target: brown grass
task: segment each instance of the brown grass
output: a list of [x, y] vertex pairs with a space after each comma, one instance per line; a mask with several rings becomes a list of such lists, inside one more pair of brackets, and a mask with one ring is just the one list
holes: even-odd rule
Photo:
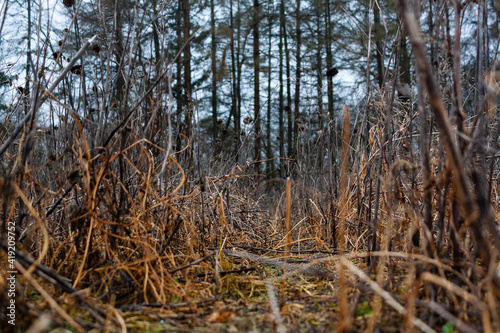
[[[158, 182], [163, 150], [144, 139], [136, 141], [120, 151], [104, 150], [92, 156], [84, 132], [79, 126], [72, 149], [56, 157], [56, 164], [72, 156], [72, 164], [48, 183], [40, 178], [52, 174], [50, 163], [33, 170], [25, 170], [26, 186], [22, 191], [13, 181], [12, 176], [2, 178], [2, 201], [4, 221], [17, 219], [19, 199], [26, 205], [28, 213], [24, 221], [27, 233], [19, 245], [19, 253], [37, 259], [33, 264], [19, 257], [18, 292], [18, 309], [26, 329], [33, 325], [38, 316], [51, 308], [51, 327], [69, 324], [77, 330], [130, 331], [286, 331], [378, 330], [385, 331], [438, 331], [448, 322], [461, 331], [499, 331], [498, 292], [491, 280], [495, 270], [474, 255], [475, 245], [469, 241], [474, 235], [465, 227], [460, 230], [462, 259], [455, 263], [450, 256], [451, 206], [445, 209], [445, 223], [438, 240], [434, 231], [425, 229], [419, 205], [426, 183], [410, 184], [410, 175], [418, 169], [406, 160], [395, 160], [382, 177], [378, 237], [381, 252], [368, 252], [368, 228], [357, 210], [358, 193], [366, 193], [367, 163], [375, 158], [377, 150], [360, 159], [360, 174], [355, 174], [343, 163], [339, 200], [330, 205], [331, 198], [291, 180], [288, 195], [274, 195], [274, 209], [267, 196], [260, 196], [252, 165], [234, 168], [226, 175], [206, 178], [201, 182], [190, 181], [178, 160], [182, 153], [168, 157], [164, 184]], [[329, 238], [330, 217], [337, 221], [337, 250]], [[434, 186], [449, 184], [452, 176], [448, 173], [435, 180]], [[118, 176], [120, 158], [130, 171], [125, 179]], [[433, 197], [434, 216], [438, 215], [439, 191]], [[415, 233], [420, 234], [422, 242], [418, 248], [412, 242]], [[493, 260], [489, 265], [498, 264], [498, 252], [491, 246]], [[119, 207], [119, 191], [124, 194], [125, 207]], [[7, 288], [3, 270], [0, 289]], [[25, 193], [36, 193], [37, 200], [29, 199]], [[51, 277], [40, 268], [40, 263], [50, 270]], [[70, 283], [65, 288], [54, 276]], [[452, 188], [446, 192], [450, 199], [455, 195]], [[151, 150], [161, 152], [156, 157]]]

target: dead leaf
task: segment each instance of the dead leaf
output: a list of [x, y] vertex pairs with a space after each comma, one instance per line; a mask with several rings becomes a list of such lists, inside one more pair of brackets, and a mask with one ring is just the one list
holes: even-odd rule
[[232, 322], [233, 320], [236, 316], [236, 312], [232, 310], [218, 310], [213, 312], [207, 317], [206, 322], [209, 323], [225, 323]]

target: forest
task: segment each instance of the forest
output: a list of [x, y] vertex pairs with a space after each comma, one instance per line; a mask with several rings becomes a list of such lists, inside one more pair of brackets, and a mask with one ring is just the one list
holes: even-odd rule
[[0, 5], [0, 319], [2, 332], [440, 332], [500, 332], [500, 52], [500, 0], [119, 0], [3, 0]]

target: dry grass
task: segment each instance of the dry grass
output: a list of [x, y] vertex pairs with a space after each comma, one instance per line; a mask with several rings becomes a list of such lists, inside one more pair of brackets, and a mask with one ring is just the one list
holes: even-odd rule
[[[460, 229], [460, 261], [454, 261], [450, 248], [452, 228], [451, 207], [446, 207], [443, 228], [428, 231], [422, 223], [421, 201], [425, 184], [421, 182], [415, 165], [404, 159], [394, 161], [381, 178], [378, 237], [380, 252], [370, 252], [369, 221], [357, 210], [358, 194], [367, 192], [367, 164], [378, 152], [360, 158], [360, 173], [346, 172], [342, 204], [310, 188], [305, 193], [301, 184], [292, 180], [289, 211], [285, 194], [278, 191], [273, 200], [263, 192], [252, 172], [254, 166], [236, 167], [227, 175], [192, 181], [177, 161], [183, 153], [169, 156], [163, 184], [159, 182], [163, 150], [146, 140], [138, 140], [121, 151], [102, 150], [97, 155], [90, 152], [84, 132], [80, 127], [71, 151], [64, 151], [51, 162], [24, 173], [26, 187], [20, 190], [12, 175], [2, 175], [3, 221], [15, 220], [19, 213], [18, 199], [24, 202], [27, 214], [19, 231], [22, 235], [18, 255], [18, 309], [24, 329], [42, 324], [35, 319], [48, 312], [52, 321], [43, 328], [71, 325], [77, 330], [120, 331], [301, 331], [308, 332], [342, 330], [359, 331], [441, 331], [444, 324], [461, 331], [499, 331], [498, 292], [491, 279], [496, 270], [476, 257], [472, 234], [466, 227]], [[332, 222], [345, 221], [345, 232], [338, 234], [337, 244], [346, 244], [338, 253], [331, 231]], [[444, 191], [449, 198], [439, 198], [440, 189], [433, 197], [433, 214], [438, 217], [441, 200], [453, 200], [453, 190]], [[451, 174], [443, 174], [433, 186], [449, 186]], [[68, 160], [73, 161], [54, 178], [56, 165]], [[127, 177], [118, 175], [121, 162], [127, 166]], [[490, 246], [494, 260], [489, 265], [498, 265], [498, 252]], [[2, 270], [0, 289], [6, 289], [5, 274]], [[414, 243], [415, 232], [423, 240], [417, 247]], [[499, 190], [495, 187], [491, 193], [494, 199]], [[36, 259], [36, 263], [28, 262], [28, 256]]]

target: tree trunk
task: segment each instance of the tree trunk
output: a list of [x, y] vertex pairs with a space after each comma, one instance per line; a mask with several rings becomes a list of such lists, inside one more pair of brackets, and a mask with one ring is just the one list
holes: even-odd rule
[[485, 25], [486, 19], [485, 9], [486, 5], [485, 0], [477, 0], [478, 8], [478, 16], [477, 39], [477, 68], [476, 72], [477, 92], [476, 112], [479, 121], [477, 123], [480, 127], [478, 131], [478, 152], [480, 155], [480, 166], [482, 175], [486, 175], [487, 170], [486, 161], [486, 157], [487, 153], [483, 150], [487, 145], [486, 141], [488, 129], [488, 121], [486, 116], [485, 95], [484, 74], [486, 67], [486, 45], [485, 43], [486, 29]]
[[237, 29], [237, 47], [236, 56], [237, 64], [236, 62], [237, 70], [236, 89], [237, 111], [238, 127], [237, 138], [237, 150], [236, 161], [240, 160], [239, 159], [239, 147], [241, 140], [241, 105], [242, 107], [241, 98], [241, 73], [242, 69], [241, 52], [241, 17], [240, 4], [240, 0], [237, 0], [237, 17], [236, 21]]
[[188, 138], [191, 138], [192, 128], [192, 119], [193, 111], [192, 102], [191, 69], [190, 34], [191, 27], [190, 20], [190, 4], [189, 0], [182, 0], [183, 28], [183, 37], [184, 47], [183, 51], [184, 55], [183, 64], [184, 74], [185, 112], [185, 125], [186, 127], [184, 133]]
[[382, 30], [383, 28], [380, 21], [380, 11], [377, 3], [375, 3], [373, 7], [374, 19], [374, 28], [375, 41], [376, 51], [377, 73], [377, 79], [379, 87], [382, 88], [384, 81], [383, 55], [382, 38]]
[[[322, 62], [322, 36], [320, 27], [321, 21], [321, 6], [318, 4], [316, 15], [317, 23], [317, 50], [316, 54], [317, 70], [317, 104], [318, 110], [317, 109], [318, 116], [318, 133], [320, 133], [319, 131], [323, 131], [324, 124], [323, 105], [323, 76], [322, 69], [323, 71]], [[321, 137], [321, 135], [318, 135], [318, 166], [320, 174], [323, 170], [323, 164], [324, 154], [323, 156], [324, 149], [323, 145], [324, 141]], [[320, 183], [320, 189], [322, 184]]]
[[283, 178], [284, 172], [284, 162], [283, 158], [285, 154], [284, 147], [284, 134], [284, 115], [283, 111], [284, 107], [284, 95], [283, 72], [283, 45], [284, 23], [284, 2], [285, 1], [281, 0], [280, 5], [280, 9], [279, 22], [280, 26], [279, 33], [279, 145], [280, 167], [279, 176]]
[[[284, 14], [284, 10], [283, 8], [284, 24], [284, 28], [283, 33], [284, 43], [286, 62], [286, 72], [287, 94], [287, 101], [285, 109], [287, 116], [287, 155], [288, 159], [292, 154], [293, 138], [293, 121], [291, 105], [292, 105], [291, 84], [291, 72], [290, 55], [290, 51], [288, 45], [288, 39], [286, 25], [286, 17]], [[290, 170], [286, 170], [287, 175]], [[288, 165], [288, 162], [285, 164]]]
[[[184, 127], [182, 124], [182, 110], [183, 106], [182, 91], [182, 57], [178, 55], [176, 62], [176, 79], [174, 89], [176, 92], [176, 107], [177, 129], [179, 133], [184, 132]], [[183, 1], [179, 0], [176, 21], [177, 19], [177, 36], [176, 40], [177, 44], [177, 52], [181, 52], [183, 44], [182, 37], [182, 2]], [[180, 136], [177, 136], [176, 141], [176, 149], [177, 151], [181, 149], [180, 146], [181, 144], [180, 140]]]
[[216, 34], [214, 6], [214, 0], [211, 0], [210, 4], [211, 6], [211, 39], [212, 37], [211, 46], [211, 59], [212, 81], [212, 116], [213, 138], [213, 143], [216, 147], [217, 143], [218, 131], [217, 119], [218, 115], [217, 110], [217, 76], [216, 53]]
[[296, 63], [295, 84], [294, 107], [294, 113], [293, 144], [292, 153], [291, 155], [295, 158], [297, 154], [298, 130], [298, 120], [300, 112], [300, 91], [301, 69], [301, 19], [301, 14], [300, 10], [301, 0], [297, 0], [296, 9]]
[[236, 96], [237, 89], [236, 78], [237, 76], [234, 41], [234, 27], [233, 4], [233, 0], [230, 0], [230, 28], [231, 26], [230, 35], [230, 40], [231, 62], [231, 71], [232, 89], [231, 100], [232, 98], [231, 108], [234, 115], [234, 129], [235, 145], [234, 145], [236, 160], [236, 165], [238, 162], [238, 156], [240, 137], [240, 117], [238, 112], [237, 99], [237, 94]]
[[271, 131], [271, 103], [272, 91], [271, 87], [272, 81], [272, 56], [271, 58], [272, 50], [272, 22], [274, 18], [272, 10], [273, 8], [272, 1], [269, 1], [269, 10], [268, 15], [269, 15], [268, 38], [268, 88], [267, 92], [268, 98], [267, 107], [266, 130], [266, 178], [270, 179], [273, 178], [272, 172], [273, 168], [272, 152]]
[[[411, 83], [411, 60], [410, 55], [408, 51], [408, 46], [406, 36], [406, 34], [403, 27], [403, 31], [400, 35], [400, 61], [399, 59], [400, 65], [400, 70], [399, 68], [400, 76], [399, 74], [400, 80], [400, 86], [404, 89], [409, 88]], [[409, 97], [398, 93], [399, 97], [402, 101], [407, 101]]]
[[[461, 8], [462, 6], [459, 0], [454, 0], [455, 18], [454, 46], [453, 57], [453, 85], [456, 123], [457, 129], [460, 133], [464, 132], [463, 122], [465, 118], [465, 116], [462, 105], [461, 68], [461, 26], [460, 22], [461, 16]], [[465, 143], [462, 137], [458, 136], [458, 141], [460, 149], [463, 154]]]
[[[27, 47], [26, 68], [26, 78], [30, 78], [31, 65], [30, 61], [31, 55], [31, 1], [33, 0], [27, 0], [28, 20], [28, 24], [27, 28], [28, 32], [27, 41]], [[28, 104], [30, 93], [30, 80], [27, 79], [25, 85], [25, 94], [24, 92], [25, 100], [25, 113], [26, 115], [29, 111], [29, 104]]]
[[254, 0], [253, 5], [254, 22], [253, 23], [253, 49], [254, 71], [254, 119], [255, 141], [254, 149], [255, 159], [255, 169], [257, 174], [261, 173], [260, 172], [261, 146], [261, 130], [260, 107], [260, 79], [259, 81], [260, 73], [260, 52], [259, 29], [260, 13], [261, 7], [258, 0]]
[[156, 76], [160, 75], [159, 69], [161, 66], [161, 56], [158, 27], [159, 27], [158, 20], [158, 15], [157, 0], [153, 0], [152, 7], [153, 5], [153, 13], [154, 17], [153, 24], [153, 35], [154, 49], [156, 65]]
[[[332, 68], [333, 64], [331, 45], [332, 44], [331, 29], [331, 18], [330, 1], [326, 1], [325, 20], [325, 28], [326, 34], [325, 39], [326, 57], [326, 61], [327, 69]], [[334, 116], [333, 104], [334, 100], [333, 95], [333, 76], [329, 75], [327, 77], [327, 86], [328, 92], [327, 90], [328, 100], [328, 110], [331, 120]]]

